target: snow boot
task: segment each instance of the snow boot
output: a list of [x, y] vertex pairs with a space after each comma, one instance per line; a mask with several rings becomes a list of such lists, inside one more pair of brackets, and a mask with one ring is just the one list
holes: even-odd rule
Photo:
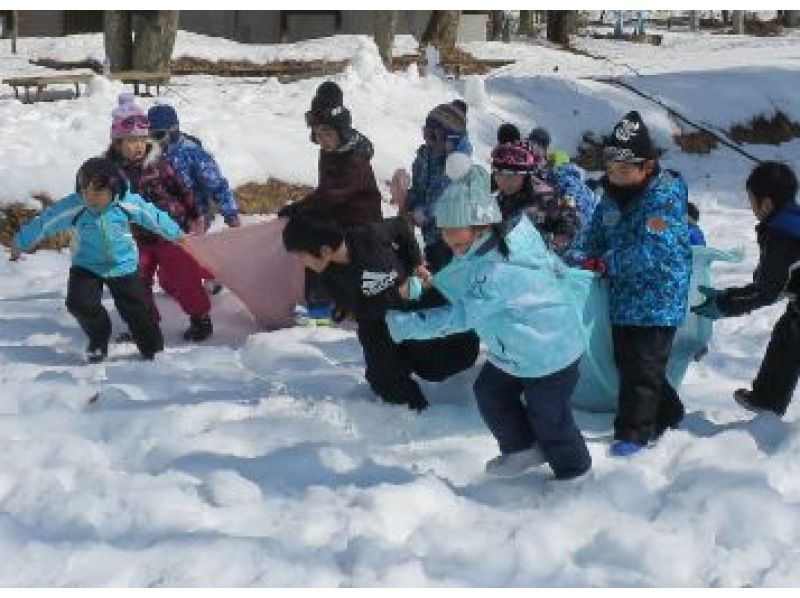
[[207, 314], [202, 316], [190, 316], [190, 325], [183, 335], [186, 341], [190, 341], [199, 342], [205, 340], [213, 334], [213, 326], [209, 315]]
[[615, 457], [629, 457], [634, 455], [647, 446], [646, 444], [641, 444], [636, 442], [621, 440], [616, 440], [611, 444], [610, 451], [611, 455]]
[[87, 361], [92, 364], [100, 363], [106, 359], [108, 354], [108, 344], [90, 342], [89, 346], [87, 347], [86, 354]]
[[133, 337], [129, 330], [124, 332], [122, 332], [115, 337], [114, 342], [119, 344], [128, 343], [133, 343], [134, 341]]
[[544, 455], [538, 445], [531, 446], [531, 448], [511, 453], [502, 454], [488, 461], [485, 467], [486, 473], [493, 476], [502, 477], [513, 477], [519, 475], [532, 468], [547, 463]]
[[766, 413], [772, 413], [780, 417], [783, 415], [772, 408], [758, 405], [755, 401], [753, 391], [746, 389], [737, 389], [734, 393], [734, 399], [740, 406], [749, 411], [757, 414]]

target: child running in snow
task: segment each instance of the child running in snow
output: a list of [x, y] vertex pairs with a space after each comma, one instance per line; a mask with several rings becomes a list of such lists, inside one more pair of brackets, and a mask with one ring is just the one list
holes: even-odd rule
[[[198, 209], [191, 190], [162, 153], [158, 145], [149, 139], [149, 122], [147, 116], [135, 103], [132, 94], [121, 94], [119, 104], [112, 114], [111, 145], [105, 156], [120, 168], [133, 191], [169, 214], [185, 232], [203, 232], [205, 227], [203, 216]], [[181, 308], [190, 317], [190, 324], [183, 337], [189, 341], [204, 341], [214, 332], [210, 316], [210, 302], [203, 285], [204, 271], [184, 249], [134, 225], [133, 230], [140, 254], [140, 272], [146, 287], [149, 306], [154, 319], [161, 320], [152, 291], [157, 270], [160, 278], [169, 289]]]
[[[559, 479], [577, 478], [592, 467], [586, 444], [574, 421], [570, 401], [579, 376], [578, 366], [585, 344], [578, 313], [561, 273], [565, 266], [549, 252], [531, 220], [522, 213], [501, 227], [502, 215], [490, 191], [490, 175], [480, 166], [471, 166], [463, 178], [457, 178], [440, 196], [435, 208], [435, 222], [454, 255], [452, 266], [443, 272], [434, 284], [445, 284], [450, 305], [413, 313], [389, 312], [387, 321], [391, 337], [397, 342], [413, 339], [429, 339], [473, 329], [488, 349], [487, 362], [473, 385], [481, 416], [497, 440], [501, 455], [486, 463], [487, 473], [511, 476], [546, 461]], [[458, 269], [458, 275], [443, 283], [441, 276]]]
[[[374, 153], [373, 145], [368, 138], [353, 128], [350, 111], [344, 106], [342, 89], [335, 83], [327, 80], [319, 86], [305, 116], [307, 125], [311, 130], [310, 140], [320, 146], [319, 163], [319, 178], [317, 188], [302, 200], [286, 206], [278, 213], [282, 217], [290, 217], [301, 212], [328, 213], [344, 230], [382, 221], [382, 198], [370, 163]], [[314, 272], [306, 269], [306, 303], [309, 323], [330, 323], [333, 305], [330, 297]]]
[[21, 251], [30, 251], [42, 240], [59, 232], [72, 229], [76, 238], [69, 276], [66, 306], [89, 338], [86, 354], [89, 362], [96, 363], [106, 359], [111, 332], [111, 321], [101, 302], [104, 284], [109, 288], [118, 312], [130, 329], [133, 339], [144, 359], [152, 360], [156, 353], [163, 350], [163, 339], [159, 325], [148, 308], [147, 292], [138, 272], [138, 250], [131, 234], [131, 227], [136, 224], [171, 243], [182, 241], [183, 233], [169, 215], [130, 191], [115, 165], [103, 158], [93, 158], [83, 164], [76, 176], [76, 192], [60, 200], [23, 227], [15, 237], [12, 247], [12, 259], [18, 259]]
[[450, 182], [445, 171], [445, 162], [448, 156], [455, 152], [472, 155], [472, 147], [467, 134], [467, 115], [464, 103], [458, 99], [450, 103], [437, 106], [428, 114], [423, 129], [424, 144], [420, 146], [413, 163], [409, 189], [407, 182], [409, 178], [405, 170], [398, 170], [394, 175], [391, 187], [393, 200], [399, 206], [401, 215], [421, 228], [425, 245], [424, 251], [427, 264], [432, 272], [436, 272], [446, 265], [452, 257], [452, 253], [443, 240], [438, 230], [433, 216], [436, 203], [441, 194]]
[[404, 219], [396, 218], [362, 227], [343, 229], [330, 214], [305, 211], [291, 217], [283, 232], [283, 240], [287, 251], [297, 254], [305, 266], [319, 275], [319, 281], [336, 301], [337, 306], [354, 313], [358, 328], [358, 339], [361, 344], [366, 364], [366, 378], [374, 392], [386, 402], [408, 405], [409, 409], [422, 410], [429, 405], [412, 374], [430, 381], [440, 381], [471, 366], [477, 357], [479, 348], [477, 339], [460, 335], [434, 341], [395, 343], [389, 336], [384, 317], [387, 309], [413, 305], [419, 299], [423, 301], [422, 288], [430, 276], [422, 264], [422, 257], [413, 233]]
[[784, 296], [789, 298], [787, 309], [775, 325], [760, 368], [752, 385], [752, 390], [740, 389], [735, 391], [734, 398], [744, 408], [757, 413], [767, 411], [783, 417], [790, 403], [800, 375], [800, 277], [800, 207], [796, 202], [798, 183], [794, 172], [785, 164], [774, 162], [763, 162], [752, 171], [746, 183], [751, 208], [757, 220], [756, 231], [760, 254], [759, 262], [751, 284], [719, 290], [703, 287], [699, 289], [706, 297], [706, 301], [691, 310], [701, 316], [713, 319], [739, 316], [772, 304]]
[[607, 274], [614, 357], [619, 375], [619, 403], [611, 454], [617, 456], [631, 455], [659, 437], [669, 428], [677, 427], [683, 418], [684, 408], [678, 395], [667, 379], [666, 368], [677, 327], [684, 321], [687, 311], [692, 258], [687, 225], [687, 186], [677, 173], [659, 168], [656, 149], [638, 112], [632, 111], [615, 126], [603, 149], [607, 172], [602, 181], [604, 194], [582, 241], [584, 253]]

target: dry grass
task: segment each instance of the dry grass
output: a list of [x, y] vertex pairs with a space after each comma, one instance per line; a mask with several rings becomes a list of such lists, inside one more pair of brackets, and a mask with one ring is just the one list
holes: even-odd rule
[[257, 63], [247, 60], [210, 60], [183, 56], [171, 61], [171, 71], [173, 75], [204, 74], [226, 77], [273, 77], [294, 79], [304, 77], [312, 77], [330, 75], [341, 72], [346, 65], [346, 61], [311, 60], [307, 61], [291, 60], [277, 61], [266, 63]]
[[265, 183], [257, 182], [250, 182], [233, 189], [239, 203], [240, 209], [243, 214], [272, 214], [278, 211], [285, 205], [303, 198], [311, 192], [314, 188], [304, 185], [290, 183], [270, 177]]
[[714, 136], [704, 131], [695, 131], [693, 132], [684, 132], [674, 135], [673, 139], [683, 152], [695, 154], [706, 154], [717, 148], [717, 141]]
[[771, 119], [761, 115], [755, 117], [745, 124], [734, 125], [731, 129], [729, 135], [735, 141], [741, 143], [776, 145], [787, 142], [796, 137], [800, 137], [800, 122], [792, 121], [782, 112], [777, 112]]
[[[515, 61], [479, 59], [458, 48], [440, 50], [440, 65], [446, 74], [457, 77], [475, 74], [484, 75], [494, 69], [513, 64]], [[427, 68], [427, 57], [423, 54], [409, 54], [392, 58], [392, 70], [397, 71], [405, 70], [411, 64], [417, 64], [421, 73], [425, 73]]]
[[[13, 203], [0, 211], [0, 244], [9, 246], [14, 236], [24, 224], [33, 219], [40, 211], [24, 206], [20, 203]], [[38, 245], [36, 249], [49, 249], [60, 250], [69, 246], [72, 236], [70, 232], [56, 234]], [[40, 193], [32, 196], [42, 202], [43, 207], [47, 208], [55, 202], [48, 194]]]

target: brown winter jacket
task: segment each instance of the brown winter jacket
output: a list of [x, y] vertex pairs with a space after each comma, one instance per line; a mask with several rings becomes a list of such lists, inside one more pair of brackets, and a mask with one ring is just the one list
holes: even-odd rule
[[381, 204], [382, 200], [370, 162], [373, 152], [372, 144], [368, 139], [354, 130], [352, 136], [340, 149], [334, 152], [320, 151], [319, 168], [319, 180], [317, 188], [302, 200], [283, 209], [281, 215], [289, 216], [300, 211], [315, 209], [326, 211], [342, 226], [348, 228], [382, 221]]

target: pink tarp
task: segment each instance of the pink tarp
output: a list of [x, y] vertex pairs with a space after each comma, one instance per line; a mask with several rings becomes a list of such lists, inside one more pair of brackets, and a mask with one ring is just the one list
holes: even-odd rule
[[269, 330], [291, 326], [294, 322], [293, 314], [294, 306], [304, 300], [304, 269], [299, 260], [284, 250], [281, 234], [286, 222], [284, 218], [236, 228], [230, 228], [200, 236], [189, 238], [185, 246], [198, 262], [210, 271], [218, 282], [232, 291], [250, 311], [260, 325]]

